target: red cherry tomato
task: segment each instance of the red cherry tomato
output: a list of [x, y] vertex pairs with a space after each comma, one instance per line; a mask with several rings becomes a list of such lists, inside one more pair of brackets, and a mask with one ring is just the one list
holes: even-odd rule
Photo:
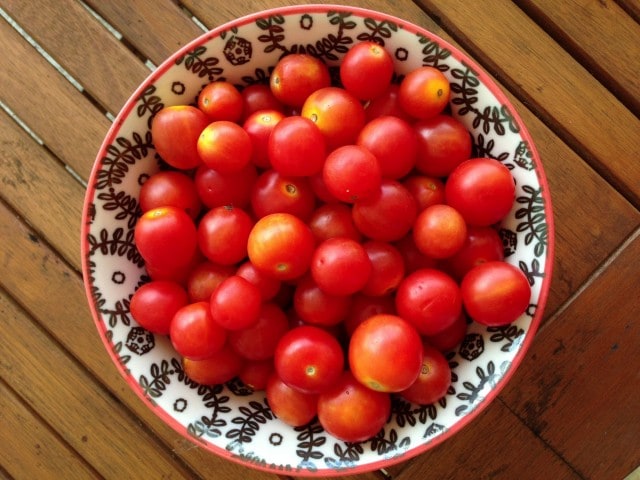
[[281, 289], [281, 281], [256, 268], [250, 261], [246, 261], [238, 267], [236, 274], [254, 284], [260, 291], [261, 297], [263, 301], [273, 300]]
[[418, 211], [421, 211], [432, 205], [445, 203], [445, 197], [444, 182], [440, 179], [436, 177], [432, 177], [421, 175], [410, 175], [402, 181], [403, 185], [408, 189], [415, 199], [418, 207]]
[[293, 299], [293, 305], [295, 312], [302, 321], [308, 324], [323, 327], [331, 327], [339, 324], [346, 316], [349, 310], [351, 299], [349, 296], [337, 295], [332, 295], [327, 293], [320, 288], [310, 275], [299, 281], [295, 288]]
[[456, 253], [462, 248], [467, 236], [467, 228], [463, 217], [453, 208], [445, 204], [439, 204], [430, 206], [421, 212], [417, 217], [414, 224], [413, 231], [414, 240], [418, 249], [424, 254], [429, 257], [437, 259], [441, 259], [450, 257]]
[[224, 345], [222, 348], [206, 358], [199, 360], [187, 358], [182, 358], [182, 364], [185, 375], [195, 382], [204, 385], [215, 385], [224, 383], [229, 381], [236, 377], [240, 372], [244, 363], [244, 359], [228, 345]]
[[365, 295], [376, 296], [385, 296], [395, 291], [405, 274], [404, 260], [398, 249], [391, 244], [386, 242], [374, 241], [367, 241], [362, 245], [372, 265], [371, 273], [367, 282], [361, 290]]
[[198, 96], [198, 108], [204, 112], [210, 119], [210, 121], [217, 121], [221, 120], [233, 122], [238, 122], [242, 118], [243, 112], [243, 99], [239, 90], [231, 83], [224, 81], [214, 81], [204, 87]]
[[265, 360], [245, 360], [241, 369], [238, 375], [239, 380], [246, 386], [255, 391], [265, 390], [267, 385], [268, 380], [275, 371], [272, 358]]
[[268, 85], [264, 84], [253, 84], [246, 87], [240, 92], [243, 100], [243, 117], [245, 120], [251, 116], [254, 113], [261, 110], [272, 110], [280, 112], [284, 112], [284, 106], [275, 96]]
[[233, 275], [221, 282], [213, 292], [210, 298], [210, 310], [213, 318], [216, 322], [227, 330], [237, 330], [247, 328], [257, 322], [260, 314], [262, 299], [261, 293], [259, 288], [244, 278], [237, 275]]
[[446, 352], [452, 350], [462, 342], [465, 337], [468, 327], [466, 314], [463, 311], [452, 324], [436, 334], [432, 335], [424, 336], [425, 342], [443, 352]]
[[243, 128], [248, 134], [251, 139], [253, 147], [251, 160], [257, 167], [264, 168], [271, 168], [271, 163], [268, 154], [268, 145], [270, 136], [274, 128], [285, 116], [282, 112], [275, 110], [258, 110], [247, 117], [243, 124]]
[[330, 85], [331, 80], [328, 68], [322, 61], [315, 57], [305, 54], [290, 54], [281, 58], [275, 66], [270, 77], [270, 87], [273, 94], [283, 104], [293, 107], [301, 107], [310, 94], [315, 91]]
[[143, 214], [137, 221], [134, 232], [134, 238], [138, 251], [146, 262], [156, 268], [165, 269], [172, 269], [188, 265], [194, 257], [197, 247], [196, 227], [191, 217], [182, 209], [176, 207], [166, 206], [152, 209]]
[[348, 338], [352, 335], [357, 326], [372, 316], [380, 314], [394, 314], [396, 313], [394, 296], [390, 295], [374, 297], [360, 293], [358, 293], [352, 296], [348, 313], [344, 320], [344, 328]]
[[284, 383], [296, 390], [310, 394], [318, 394], [326, 390], [336, 382], [343, 372], [344, 366], [344, 356], [341, 345], [335, 337], [322, 328], [311, 326], [301, 326], [288, 331], [280, 340], [275, 351], [274, 360], [275, 370]]
[[144, 284], [137, 289], [130, 300], [130, 311], [133, 318], [139, 325], [153, 333], [164, 335], [168, 335], [170, 330], [170, 325], [174, 315], [178, 310], [189, 303], [189, 299], [186, 291], [181, 285], [175, 282], [167, 281], [153, 281]]
[[469, 132], [460, 121], [449, 115], [440, 114], [428, 119], [419, 121], [414, 126], [418, 140], [418, 151], [416, 163], [416, 169], [426, 175], [437, 177], [447, 177], [454, 168], [465, 160], [469, 159], [472, 151], [472, 140]]
[[157, 207], [172, 206], [184, 209], [188, 213], [191, 218], [195, 219], [199, 214], [202, 207], [202, 203], [196, 192], [194, 180], [189, 176], [184, 173], [177, 171], [160, 171], [149, 177], [141, 187], [139, 195], [139, 201], [140, 207], [143, 213]]
[[446, 203], [460, 212], [467, 224], [477, 226], [487, 226], [495, 224], [504, 218], [511, 209], [515, 199], [515, 189], [514, 180], [508, 168], [499, 161], [491, 158], [474, 158], [463, 162], [455, 168], [448, 178], [445, 187]]
[[239, 172], [248, 165], [252, 157], [253, 146], [249, 134], [239, 125], [233, 122], [220, 120], [210, 124], [202, 131], [197, 143], [197, 151], [205, 165], [223, 174], [227, 174]]
[[234, 266], [230, 265], [222, 265], [206, 260], [199, 263], [191, 269], [188, 276], [186, 285], [189, 298], [191, 302], [205, 301], [209, 301], [212, 293], [222, 281], [234, 274]]
[[326, 143], [323, 134], [314, 122], [306, 118], [298, 116], [290, 116], [281, 120], [274, 126], [268, 142], [268, 158], [273, 169], [286, 176], [309, 176], [321, 172], [326, 154]]
[[391, 411], [391, 401], [390, 394], [373, 390], [365, 386], [355, 379], [351, 372], [345, 371], [336, 383], [326, 391], [320, 394], [318, 398], [318, 420], [327, 433], [346, 442], [361, 442], [369, 439], [376, 435], [386, 423]]
[[293, 388], [288, 385], [275, 373], [270, 376], [267, 382], [265, 391], [267, 400], [271, 409], [276, 416], [278, 418], [286, 424], [293, 427], [297, 427], [305, 425], [312, 421], [316, 417], [317, 411], [317, 395], [302, 392]]
[[370, 100], [383, 94], [390, 87], [394, 69], [393, 59], [386, 49], [374, 41], [363, 41], [354, 45], [343, 57], [339, 69], [340, 79], [345, 89], [361, 100]]
[[397, 392], [408, 388], [416, 379], [419, 374], [422, 363], [422, 341], [420, 335], [414, 326], [396, 315], [380, 314], [369, 318], [357, 326], [350, 338], [348, 350], [349, 366], [355, 378], [364, 385], [374, 390], [384, 392]]
[[194, 106], [167, 106], [156, 113], [152, 120], [151, 133], [156, 151], [165, 162], [176, 168], [186, 170], [199, 166], [202, 162], [197, 150], [198, 139], [201, 133], [210, 122], [210, 120], [205, 113]]
[[224, 346], [227, 336], [226, 330], [216, 323], [211, 316], [208, 302], [196, 302], [180, 308], [175, 314], [170, 326], [170, 337], [172, 345], [179, 354], [186, 358], [197, 360], [205, 359], [212, 356]]
[[450, 257], [446, 259], [442, 266], [450, 274], [457, 280], [461, 281], [464, 276], [469, 270], [475, 266], [488, 261], [500, 261], [504, 260], [504, 248], [502, 240], [497, 230], [491, 227], [479, 227], [469, 226], [467, 229], [467, 235], [465, 241], [460, 250]]
[[331, 295], [350, 295], [360, 290], [367, 284], [372, 272], [372, 263], [363, 246], [357, 241], [342, 237], [336, 237], [323, 241], [314, 251], [310, 265], [310, 271], [313, 278], [321, 290]]
[[414, 272], [403, 279], [398, 288], [396, 296], [396, 306], [398, 315], [413, 324], [422, 335], [433, 335], [440, 332], [455, 322], [462, 310], [462, 296], [458, 284], [450, 277], [442, 271], [435, 269], [422, 269]]
[[355, 145], [345, 145], [334, 150], [326, 157], [322, 171], [324, 184], [331, 195], [341, 201], [351, 203], [370, 197], [379, 191], [381, 185], [382, 175], [378, 160], [370, 151], [363, 147]]
[[280, 280], [289, 280], [299, 277], [305, 273], [308, 269], [315, 246], [315, 241], [312, 233], [308, 226], [296, 216], [285, 213], [274, 213], [266, 216], [258, 220], [253, 227], [248, 237], [247, 246], [250, 261], [259, 269]]
[[212, 208], [202, 217], [198, 226], [198, 244], [202, 253], [211, 261], [224, 265], [234, 265], [247, 257], [247, 241], [253, 225], [253, 220], [244, 210], [230, 206]]
[[284, 176], [272, 169], [264, 172], [260, 175], [254, 185], [251, 197], [251, 204], [253, 212], [258, 219], [273, 213], [288, 213], [296, 216], [305, 221], [309, 218], [315, 209], [316, 199], [307, 177], [292, 177]]
[[365, 111], [367, 122], [382, 116], [392, 116], [397, 117], [409, 122], [413, 122], [415, 120], [400, 107], [398, 99], [399, 93], [399, 86], [393, 83], [382, 95], [371, 100], [365, 105]]
[[451, 371], [448, 362], [442, 353], [437, 349], [430, 345], [425, 343], [423, 347], [423, 354], [420, 374], [414, 383], [400, 393], [402, 397], [411, 402], [424, 405], [434, 403], [444, 397], [448, 390], [451, 383]]
[[252, 164], [249, 164], [239, 171], [231, 173], [223, 174], [204, 165], [200, 166], [196, 171], [194, 182], [197, 193], [199, 197], [207, 208], [212, 208], [223, 206], [234, 206], [240, 208], [247, 208], [250, 203], [250, 197], [253, 186], [258, 176], [256, 167]]
[[462, 300], [466, 311], [473, 320], [484, 325], [493, 326], [509, 325], [525, 312], [530, 303], [531, 289], [527, 278], [519, 268], [502, 261], [491, 261], [480, 264], [469, 271], [464, 277], [461, 284]]
[[413, 118], [420, 119], [426, 119], [436, 116], [444, 110], [448, 103], [450, 95], [450, 86], [449, 82], [442, 72], [435, 67], [427, 66], [423, 66], [411, 71], [406, 75], [400, 84], [398, 96], [398, 101], [402, 109]]
[[289, 327], [288, 318], [281, 308], [273, 303], [267, 302], [262, 304], [258, 320], [249, 327], [242, 329], [228, 332], [228, 341], [231, 347], [243, 357], [248, 360], [258, 361], [265, 360], [272, 358], [275, 352], [276, 347], [281, 337], [288, 331]]
[[342, 203], [333, 202], [324, 204], [316, 208], [309, 219], [308, 224], [313, 233], [318, 244], [327, 239], [337, 237], [349, 238], [359, 242], [363, 237], [356, 228], [354, 224], [350, 207]]

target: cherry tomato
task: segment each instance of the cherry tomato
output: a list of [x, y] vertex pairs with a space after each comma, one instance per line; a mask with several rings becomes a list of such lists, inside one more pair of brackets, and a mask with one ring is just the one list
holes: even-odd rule
[[413, 324], [422, 335], [433, 335], [440, 332], [455, 322], [462, 310], [462, 296], [458, 284], [448, 275], [438, 269], [420, 269], [405, 277], [399, 286], [396, 295], [396, 308], [399, 316]]
[[195, 302], [187, 305], [179, 309], [175, 314], [170, 326], [170, 337], [172, 345], [179, 354], [186, 358], [200, 360], [210, 357], [224, 346], [227, 336], [226, 330], [217, 324], [213, 319], [211, 315], [208, 302]]
[[199, 214], [202, 207], [202, 203], [196, 192], [194, 181], [190, 176], [178, 171], [159, 171], [148, 178], [142, 186], [139, 195], [139, 201], [140, 207], [143, 213], [157, 207], [169, 206], [173, 206], [184, 209], [188, 213], [191, 218], [195, 219]]
[[130, 313], [134, 320], [144, 328], [150, 332], [162, 335], [168, 335], [170, 330], [170, 323], [175, 313], [181, 308], [189, 303], [189, 299], [186, 291], [181, 285], [175, 282], [167, 281], [151, 281], [139, 287], [134, 293], [130, 301]]
[[243, 100], [243, 116], [245, 120], [251, 116], [254, 113], [261, 110], [268, 110], [284, 112], [284, 106], [275, 96], [268, 85], [264, 84], [253, 84], [246, 87], [240, 92]]
[[450, 95], [450, 86], [449, 82], [442, 72], [435, 67], [427, 66], [422, 66], [408, 73], [401, 82], [398, 95], [398, 101], [402, 109], [411, 116], [417, 119], [426, 119], [436, 116], [444, 110], [448, 103]]
[[423, 354], [420, 373], [418, 377], [414, 383], [400, 393], [402, 397], [411, 402], [424, 405], [434, 403], [444, 397], [448, 390], [451, 383], [451, 370], [448, 363], [441, 351], [426, 343], [423, 346]]
[[270, 377], [267, 382], [265, 391], [267, 400], [271, 409], [276, 416], [278, 418], [286, 424], [293, 427], [297, 427], [305, 425], [312, 421], [316, 417], [317, 411], [317, 395], [302, 392], [291, 387], [284, 382], [278, 375], [274, 373]]
[[231, 265], [222, 265], [206, 260], [199, 263], [190, 270], [187, 279], [186, 286], [188, 295], [191, 302], [205, 301], [209, 301], [212, 293], [221, 282], [235, 273], [235, 268]]
[[254, 186], [251, 197], [251, 204], [253, 212], [258, 219], [273, 213], [288, 213], [296, 216], [305, 221], [310, 217], [315, 208], [315, 196], [307, 177], [292, 177], [284, 176], [272, 169], [264, 172], [259, 176]]
[[360, 442], [368, 440], [377, 434], [386, 423], [391, 411], [391, 401], [390, 394], [373, 390], [365, 386], [355, 379], [351, 372], [345, 371], [336, 383], [318, 396], [318, 420], [327, 433], [346, 442]]
[[311, 276], [307, 276], [298, 282], [295, 288], [293, 299], [293, 304], [295, 312], [302, 321], [308, 324], [323, 327], [329, 327], [337, 325], [345, 318], [350, 308], [351, 297], [342, 295], [332, 295], [327, 293], [318, 286]]
[[267, 385], [268, 380], [275, 371], [273, 360], [271, 358], [264, 360], [245, 360], [238, 376], [244, 385], [255, 391], [265, 390]]
[[192, 218], [182, 209], [175, 207], [168, 206], [155, 208], [144, 213], [137, 221], [134, 232], [134, 240], [140, 254], [147, 263], [161, 269], [170, 269], [184, 266], [190, 263], [194, 257], [197, 247], [196, 227]]
[[473, 321], [489, 326], [498, 326], [510, 324], [526, 311], [530, 303], [531, 289], [527, 278], [519, 268], [503, 261], [492, 261], [482, 263], [471, 269], [463, 278], [461, 284], [462, 300], [466, 311]]
[[306, 272], [310, 264], [315, 245], [313, 234], [308, 226], [296, 216], [285, 213], [275, 213], [263, 217], [256, 222], [248, 237], [247, 248], [250, 261], [259, 269], [280, 280], [290, 280], [301, 276]]
[[282, 309], [273, 303], [267, 302], [262, 304], [258, 320], [252, 326], [242, 329], [228, 332], [228, 341], [231, 347], [243, 357], [248, 360], [258, 361], [265, 360], [272, 358], [275, 352], [276, 347], [280, 339], [289, 329], [288, 318]]
[[202, 253], [211, 261], [224, 265], [236, 264], [247, 257], [247, 241], [253, 225], [253, 220], [244, 210], [231, 206], [211, 208], [201, 219], [197, 229], [198, 244]]
[[515, 187], [514, 180], [508, 168], [499, 161], [491, 158], [473, 158], [463, 162], [455, 168], [448, 178], [445, 187], [446, 202], [461, 213], [467, 224], [478, 226], [488, 226], [496, 223], [503, 219], [509, 212], [515, 200]]
[[328, 68], [322, 61], [315, 57], [305, 54], [290, 54], [281, 58], [275, 66], [270, 77], [270, 88], [275, 97], [284, 104], [293, 107], [301, 107], [310, 94], [318, 89], [330, 86], [331, 80]]
[[365, 105], [365, 111], [367, 122], [382, 116], [392, 116], [397, 117], [409, 122], [413, 122], [415, 120], [400, 107], [398, 99], [399, 91], [399, 86], [393, 83], [382, 95], [371, 100]]
[[438, 204], [428, 207], [419, 214], [414, 223], [413, 232], [414, 240], [418, 249], [427, 256], [437, 259], [447, 258], [452, 256], [461, 249], [467, 237], [467, 228], [463, 216], [453, 208], [445, 204]]
[[395, 291], [405, 274], [404, 260], [398, 249], [391, 244], [386, 242], [374, 241], [367, 241], [362, 245], [372, 265], [371, 273], [368, 280], [361, 290], [365, 295], [376, 296], [385, 296]]
[[337, 381], [344, 369], [344, 355], [341, 345], [335, 337], [322, 328], [307, 325], [298, 327], [288, 331], [280, 340], [275, 351], [274, 360], [275, 370], [284, 383], [296, 390], [310, 394], [318, 394], [327, 389]]
[[238, 122], [242, 118], [243, 112], [243, 99], [239, 90], [231, 83], [224, 81], [214, 81], [205, 86], [199, 94], [197, 102], [198, 108], [204, 112], [210, 119], [210, 121], [217, 121], [221, 120], [233, 122]]
[[197, 143], [197, 150], [204, 164], [213, 169], [223, 174], [235, 173], [240, 171], [248, 165], [251, 160], [253, 147], [251, 139], [248, 133], [239, 125], [233, 122], [220, 120], [210, 124], [202, 131]]
[[374, 315], [383, 314], [396, 314], [395, 301], [392, 295], [379, 296], [375, 297], [369, 296], [362, 293], [358, 293], [352, 296], [348, 313], [344, 320], [344, 328], [348, 338], [352, 335], [358, 325]]
[[382, 179], [381, 187], [377, 193], [354, 203], [352, 213], [355, 226], [364, 236], [374, 240], [393, 242], [401, 239], [410, 231], [417, 215], [417, 208], [415, 200], [409, 191], [397, 181], [389, 179]]
[[470, 158], [472, 150], [472, 142], [470, 133], [460, 121], [449, 115], [440, 114], [431, 118], [419, 121], [413, 125], [417, 133], [418, 143], [416, 169], [424, 174], [435, 177], [447, 177], [457, 165]]
[[237, 275], [232, 275], [221, 282], [213, 292], [210, 298], [210, 310], [213, 318], [216, 322], [227, 330], [237, 330], [249, 327], [258, 321], [260, 313], [262, 301], [262, 296], [259, 288], [244, 278]]
[[246, 261], [238, 267], [236, 274], [254, 284], [259, 290], [263, 301], [273, 300], [281, 289], [281, 281], [256, 268], [250, 261]]
[[370, 197], [379, 191], [382, 177], [380, 166], [376, 157], [364, 147], [353, 145], [345, 145], [334, 150], [326, 157], [322, 171], [324, 184], [332, 196], [344, 202], [352, 203], [358, 200]]
[[410, 175], [402, 181], [403, 185], [408, 189], [415, 199], [418, 207], [418, 211], [421, 211], [432, 205], [445, 203], [445, 196], [444, 183], [440, 178], [421, 175]]
[[393, 244], [398, 250], [404, 260], [405, 274], [409, 274], [419, 269], [426, 268], [436, 268], [439, 262], [435, 259], [424, 255], [418, 248], [415, 243], [412, 232], [410, 232], [398, 241]]
[[167, 106], [156, 113], [152, 120], [151, 133], [156, 151], [166, 163], [178, 169], [186, 170], [199, 166], [202, 162], [197, 150], [198, 139], [201, 133], [210, 122], [206, 114], [194, 106], [180, 106]]
[[212, 208], [229, 205], [244, 209], [248, 207], [250, 203], [250, 197], [253, 186], [258, 176], [256, 167], [252, 164], [248, 164], [241, 170], [233, 173], [223, 174], [204, 165], [200, 166], [196, 171], [194, 182], [198, 196], [207, 208]]
[[504, 260], [504, 249], [502, 240], [497, 230], [491, 227], [479, 227], [469, 226], [467, 229], [467, 235], [465, 241], [460, 250], [446, 260], [443, 265], [444, 269], [457, 280], [460, 281], [469, 270], [475, 266], [488, 261], [500, 261]]
[[370, 100], [383, 94], [390, 87], [394, 69], [393, 60], [389, 52], [380, 45], [372, 41], [363, 41], [354, 45], [342, 58], [339, 70], [341, 82], [345, 89], [361, 100]]
[[372, 263], [364, 247], [357, 241], [342, 237], [336, 237], [324, 241], [315, 249], [310, 265], [310, 271], [313, 278], [321, 290], [331, 295], [350, 295], [360, 290], [367, 284], [372, 272]]
[[361, 241], [362, 236], [356, 228], [354, 224], [350, 207], [342, 203], [333, 202], [320, 205], [312, 214], [308, 222], [308, 224], [318, 244], [327, 239], [337, 237], [349, 238], [356, 241]]
[[318, 127], [309, 119], [298, 116], [290, 116], [281, 120], [274, 126], [268, 142], [268, 157], [273, 168], [284, 176], [309, 176], [321, 172], [326, 154], [326, 144], [324, 136]]
[[355, 378], [364, 385], [374, 390], [382, 392], [397, 392], [408, 388], [416, 379], [419, 374], [422, 363], [422, 339], [414, 326], [396, 315], [380, 314], [369, 318], [356, 327], [350, 338], [348, 350], [349, 366]]
[[236, 377], [240, 372], [244, 363], [244, 359], [228, 345], [225, 344], [222, 348], [204, 359], [198, 360], [187, 358], [182, 358], [182, 364], [185, 375], [194, 381], [202, 385], [215, 385], [224, 383], [229, 381]]
[[324, 135], [329, 151], [333, 150], [343, 145], [354, 144], [360, 131], [366, 123], [364, 108], [357, 98], [342, 88], [334, 87], [326, 87], [313, 92], [305, 101], [301, 111], [301, 116], [309, 119], [315, 123]]
[[378, 161], [382, 176], [387, 178], [398, 179], [407, 175], [414, 167], [416, 160], [418, 145], [416, 133], [409, 123], [400, 118], [392, 116], [382, 116], [368, 122], [359, 133], [356, 143], [371, 152]]
[[330, 193], [325, 184], [323, 178], [322, 171], [317, 174], [309, 176], [310, 183], [313, 191], [316, 196], [321, 202], [330, 203], [335, 203], [340, 202], [337, 198]]
[[467, 318], [466, 313], [462, 312], [452, 324], [436, 334], [432, 335], [424, 336], [425, 342], [443, 352], [446, 352], [452, 350], [464, 340], [468, 327]]
[[275, 110], [258, 110], [247, 117], [243, 124], [243, 128], [248, 134], [252, 142], [252, 155], [251, 160], [257, 167], [264, 168], [271, 168], [271, 163], [268, 154], [268, 145], [270, 136], [274, 128], [285, 116], [282, 112]]

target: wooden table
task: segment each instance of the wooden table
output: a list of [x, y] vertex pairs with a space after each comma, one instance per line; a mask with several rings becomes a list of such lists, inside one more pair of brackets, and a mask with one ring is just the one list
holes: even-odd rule
[[[424, 455], [386, 470], [357, 476], [362, 479], [619, 479], [640, 474], [640, 273], [640, 3], [636, 0], [493, 0], [484, 2], [460, 0], [353, 0], [351, 4], [377, 9], [411, 20], [456, 44], [483, 65], [505, 89], [528, 126], [540, 152], [552, 192], [556, 230], [556, 266], [544, 323], [520, 369], [497, 399], [468, 428]], [[169, 54], [207, 29], [249, 12], [288, 3], [265, 0], [202, 1], [140, 0], [1, 0], [0, 123], [0, 478], [160, 478], [271, 479], [278, 477], [226, 462], [193, 446], [152, 414], [122, 380], [101, 343], [89, 313], [80, 271], [79, 236], [83, 194], [93, 161], [111, 120], [137, 85]]]

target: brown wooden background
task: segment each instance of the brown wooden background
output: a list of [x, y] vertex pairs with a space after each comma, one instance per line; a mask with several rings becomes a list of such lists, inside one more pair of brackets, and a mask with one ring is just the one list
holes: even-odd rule
[[[504, 88], [528, 126], [541, 155], [552, 193], [556, 230], [556, 260], [553, 284], [543, 325], [523, 365], [495, 402], [465, 430], [428, 453], [386, 470], [356, 476], [360, 479], [621, 479], [638, 471], [640, 456], [640, 6], [639, 0], [473, 0], [352, 0], [351, 4], [380, 10], [408, 19], [451, 41], [478, 61]], [[98, 149], [114, 115], [154, 65], [203, 31], [193, 18], [209, 28], [254, 11], [290, 3], [265, 0], [202, 1], [188, 0], [0, 0], [0, 305], [0, 479], [83, 478], [190, 478], [278, 480], [275, 475], [250, 470], [203, 452], [166, 426], [132, 393], [113, 366], [93, 326], [82, 285], [79, 250], [80, 217], [86, 181]]]

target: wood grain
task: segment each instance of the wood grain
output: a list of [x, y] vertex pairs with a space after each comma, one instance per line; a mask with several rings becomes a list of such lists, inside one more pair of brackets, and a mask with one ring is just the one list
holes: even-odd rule
[[533, 431], [548, 443], [585, 478], [620, 478], [640, 464], [640, 444], [637, 439], [640, 428], [640, 405], [637, 398], [640, 387], [639, 366], [640, 325], [635, 320], [640, 309], [640, 295], [638, 289], [640, 278], [640, 231], [637, 231], [630, 243], [555, 321], [552, 328], [543, 330], [536, 339], [526, 359], [501, 396], [510, 409], [522, 418]]
[[46, 0], [32, 0], [27, 2], [9, 2], [7, 12], [46, 51], [83, 86], [87, 93], [108, 111], [115, 114], [140, 82], [151, 73], [138, 58], [101, 25], [79, 2], [71, 0], [58, 0], [54, 2]]
[[[640, 117], [640, 78], [637, 73], [640, 62], [640, 43], [627, 40], [640, 38], [640, 24], [636, 23], [622, 8], [613, 1], [604, 1], [596, 2], [585, 0], [559, 1], [541, 0], [518, 0], [516, 3], [563, 47], [590, 72], [594, 75], [636, 115]], [[622, 43], [628, 43], [629, 48], [619, 48]]]
[[[95, 477], [98, 473], [85, 463], [84, 459], [59, 437], [55, 430], [45, 423], [37, 413], [29, 409], [22, 400], [4, 381], [0, 380], [0, 441], [3, 446], [0, 450], [0, 464], [5, 465], [14, 478], [53, 478], [64, 471], [68, 479], [83, 479]], [[0, 305], [7, 299], [2, 297]]]

